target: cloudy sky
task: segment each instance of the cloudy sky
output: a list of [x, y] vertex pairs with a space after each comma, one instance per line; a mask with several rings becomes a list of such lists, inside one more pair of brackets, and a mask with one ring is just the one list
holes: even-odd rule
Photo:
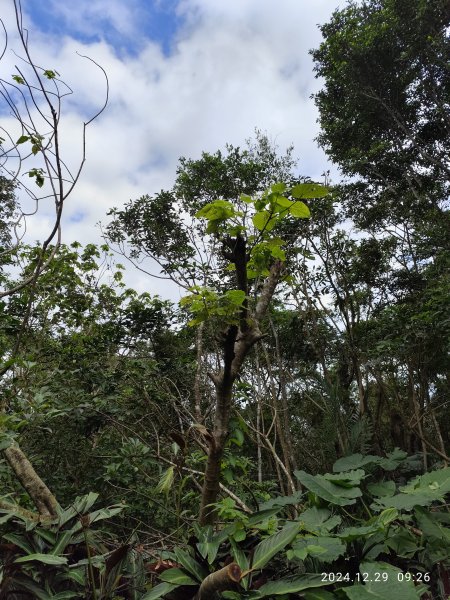
[[[317, 134], [317, 114], [311, 96], [321, 85], [314, 77], [309, 49], [318, 46], [321, 40], [317, 24], [326, 22], [342, 0], [79, 0], [22, 0], [24, 23], [29, 31], [29, 46], [36, 63], [58, 72], [74, 91], [62, 110], [63, 151], [67, 161], [74, 169], [79, 159], [82, 121], [104, 101], [105, 81], [95, 65], [78, 55], [87, 55], [100, 64], [108, 74], [110, 93], [108, 108], [87, 132], [87, 161], [80, 180], [66, 207], [63, 225], [63, 241], [100, 242], [99, 220], [106, 224], [108, 209], [147, 193], [151, 194], [172, 185], [179, 156], [198, 158], [202, 151], [214, 151], [229, 143], [242, 146], [257, 128], [266, 132], [283, 149], [293, 142], [301, 173], [321, 181], [323, 172], [331, 167], [313, 139]], [[13, 0], [0, 0], [2, 17], [8, 30], [10, 46], [0, 64], [1, 77], [9, 80], [18, 60], [11, 51], [15, 46], [15, 28], [13, 18]], [[128, 283], [140, 290], [174, 296], [161, 284], [130, 270], [127, 276]], [[28, 220], [28, 235], [33, 239], [43, 238], [49, 227], [49, 218], [42, 204], [38, 215]], [[3, 127], [14, 127], [3, 104], [0, 109]]]

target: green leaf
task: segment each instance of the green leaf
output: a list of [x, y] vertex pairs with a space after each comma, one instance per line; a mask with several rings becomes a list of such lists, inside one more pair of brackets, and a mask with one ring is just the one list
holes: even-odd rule
[[402, 528], [397, 531], [394, 535], [389, 535], [385, 542], [388, 547], [392, 549], [397, 556], [405, 558], [412, 558], [417, 551], [421, 549], [421, 547], [416, 537], [406, 529]]
[[393, 496], [395, 492], [396, 486], [394, 481], [386, 481], [384, 482], [372, 483], [367, 486], [367, 488], [370, 494], [375, 497], [388, 497]]
[[329, 563], [335, 560], [340, 556], [344, 554], [346, 550], [346, 545], [338, 538], [326, 536], [308, 536], [303, 538], [296, 540], [289, 552], [302, 560], [309, 556], [315, 557], [321, 561]]
[[282, 194], [286, 189], [287, 187], [285, 183], [276, 183], [271, 186], [271, 192]]
[[374, 502], [371, 506], [376, 510], [383, 508], [396, 508], [399, 510], [411, 510], [416, 506], [427, 506], [435, 501], [443, 500], [446, 494], [450, 492], [450, 467], [428, 472], [415, 478], [406, 485], [400, 488], [400, 493], [393, 496], [376, 498]]
[[292, 495], [288, 496], [280, 496], [272, 498], [259, 506], [261, 510], [271, 509], [273, 507], [278, 507], [277, 513], [281, 507], [288, 505], [294, 505], [299, 503], [302, 496], [302, 492], [298, 491]]
[[244, 291], [240, 290], [228, 290], [224, 295], [229, 302], [238, 307], [241, 306], [245, 299], [246, 295]]
[[379, 526], [376, 524], [367, 525], [350, 527], [345, 528], [338, 532], [337, 536], [345, 541], [350, 542], [355, 540], [364, 538], [375, 533], [379, 531]]
[[13, 80], [17, 82], [18, 84], [23, 85], [25, 84], [25, 80], [19, 75], [12, 75]]
[[50, 554], [57, 555], [64, 552], [67, 546], [70, 542], [73, 536], [73, 532], [69, 530], [63, 533], [58, 539], [56, 543], [52, 549], [51, 548]]
[[378, 456], [372, 455], [364, 455], [357, 453], [340, 459], [335, 462], [333, 466], [333, 472], [349, 471], [353, 469], [358, 469], [366, 465], [371, 464], [379, 464], [383, 458]]
[[359, 469], [343, 473], [333, 474], [325, 474], [324, 477], [328, 480], [339, 486], [350, 488], [359, 485], [361, 481], [365, 476], [365, 470]]
[[50, 565], [60, 565], [67, 564], [68, 560], [66, 557], [56, 556], [49, 554], [36, 553], [32, 554], [26, 556], [20, 557], [14, 560], [15, 563], [23, 563], [28, 562], [35, 561]]
[[306, 574], [289, 579], [281, 579], [264, 584], [258, 591], [260, 595], [259, 598], [266, 598], [271, 596], [275, 596], [283, 594], [296, 593], [309, 588], [321, 587], [327, 584], [322, 581], [322, 576], [319, 574]]
[[2, 539], [9, 541], [14, 544], [20, 548], [28, 554], [33, 554], [33, 547], [29, 544], [28, 540], [24, 539], [23, 535], [11, 533], [6, 534], [2, 535]]
[[397, 519], [399, 516], [398, 510], [394, 508], [388, 508], [381, 512], [376, 519], [376, 524], [377, 522], [380, 526], [385, 527], [393, 521]]
[[419, 528], [422, 530], [424, 537], [432, 540], [436, 539], [444, 542], [448, 545], [449, 555], [450, 553], [450, 529], [442, 525], [438, 520], [434, 518], [434, 514], [418, 506], [415, 510], [415, 514]]
[[165, 571], [161, 574], [159, 578], [163, 581], [173, 584], [178, 585], [198, 585], [198, 582], [187, 575], [181, 569], [177, 568], [172, 568]]
[[202, 582], [203, 580], [208, 574], [204, 568], [189, 554], [185, 551], [179, 548], [175, 548], [174, 552], [178, 562], [192, 575], [196, 578], [198, 582]]
[[154, 587], [151, 591], [143, 595], [140, 600], [156, 600], [164, 596], [172, 591], [179, 586], [164, 582]]
[[156, 491], [159, 493], [163, 493], [167, 495], [172, 487], [174, 480], [174, 472], [175, 466], [170, 466], [161, 476], [159, 481], [156, 487]]
[[45, 70], [43, 73], [44, 76], [49, 79], [53, 79], [55, 78], [57, 74], [55, 71], [48, 69], [49, 70]]
[[[238, 545], [234, 539], [230, 537], [231, 553], [234, 560], [240, 568], [242, 572], [249, 570], [249, 561], [244, 551]], [[241, 585], [246, 589], [248, 588], [249, 578], [245, 578], [241, 581]]]
[[252, 514], [248, 519], [246, 523], [248, 527], [252, 527], [264, 522], [265, 521], [282, 510], [282, 506], [278, 505], [271, 508], [264, 509]]
[[309, 218], [310, 216], [310, 211], [308, 207], [303, 202], [297, 201], [290, 206], [289, 211], [292, 216], [299, 218]]
[[400, 488], [400, 491], [404, 493], [415, 494], [421, 491], [429, 491], [443, 497], [446, 494], [450, 492], [450, 467], [428, 472], [411, 480], [407, 485]]
[[283, 196], [278, 196], [275, 203], [278, 207], [279, 206], [284, 209], [284, 208], [288, 208], [292, 206], [293, 202], [293, 201]]
[[204, 218], [210, 221], [215, 220], [220, 221], [225, 220], [232, 216], [237, 215], [232, 203], [228, 201], [224, 200], [216, 200], [213, 202], [207, 204], [198, 211], [195, 216], [197, 218]]
[[361, 496], [362, 492], [358, 487], [346, 488], [341, 487], [329, 481], [323, 475], [311, 475], [303, 471], [295, 471], [294, 473], [297, 478], [306, 488], [321, 498], [333, 504], [344, 506], [355, 504], [357, 498]]
[[[412, 581], [399, 581], [399, 574], [403, 574], [401, 570], [388, 564], [380, 562], [362, 562], [359, 569], [363, 578], [367, 576], [367, 580], [364, 585], [359, 584], [348, 587], [341, 588], [344, 593], [352, 600], [393, 600], [420, 600], [423, 591], [416, 587]], [[386, 580], [383, 580], [383, 573]]]
[[90, 492], [84, 496], [77, 497], [73, 503], [72, 506], [74, 510], [77, 514], [83, 514], [89, 511], [98, 498], [99, 494], [94, 492]]
[[291, 195], [295, 198], [307, 199], [316, 198], [321, 198], [326, 196], [329, 192], [329, 188], [319, 184], [311, 183], [302, 183], [294, 186], [291, 190]]
[[301, 526], [300, 522], [289, 522], [277, 533], [263, 540], [256, 546], [253, 557], [252, 570], [261, 569], [270, 561], [272, 557], [283, 549], [293, 541], [300, 530]]
[[437, 500], [441, 499], [439, 495], [431, 493], [422, 492], [415, 494], [399, 494], [394, 496], [378, 498], [370, 505], [373, 510], [380, 510], [386, 508], [395, 508], [399, 510], [403, 510], [410, 511], [417, 506], [427, 506]]
[[10, 512], [0, 517], [0, 525], [5, 523], [10, 519], [14, 517], [16, 515], [12, 512]]
[[331, 516], [331, 512], [327, 509], [314, 507], [313, 506], [300, 514], [299, 519], [302, 523], [303, 529], [315, 534], [323, 534], [329, 532], [341, 523], [341, 517], [338, 515]]
[[262, 230], [268, 231], [272, 230], [276, 223], [277, 219], [267, 210], [263, 210], [254, 214], [252, 218], [253, 223], [259, 231], [264, 231]]
[[14, 583], [17, 588], [25, 590], [32, 593], [33, 595], [32, 597], [38, 600], [53, 600], [53, 594], [50, 594], [46, 591], [37, 585], [31, 580], [27, 577], [21, 576], [14, 576]]
[[30, 139], [30, 137], [26, 135], [21, 135], [23, 136], [20, 136], [16, 143], [17, 145], [22, 144], [26, 142]]

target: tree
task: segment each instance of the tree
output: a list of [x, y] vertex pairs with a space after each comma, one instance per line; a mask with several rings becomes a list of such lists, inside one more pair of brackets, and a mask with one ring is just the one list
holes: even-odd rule
[[[226, 156], [204, 154], [199, 161], [181, 160], [176, 183], [172, 192], [162, 192], [154, 198], [146, 196], [135, 202], [130, 202], [123, 211], [112, 210], [114, 219], [107, 229], [107, 235], [113, 243], [130, 243], [132, 257], [138, 258], [146, 255], [155, 259], [162, 266], [162, 273], [183, 285], [190, 292], [181, 302], [192, 314], [191, 325], [199, 326], [205, 322], [212, 323], [212, 334], [218, 343], [220, 360], [210, 368], [209, 377], [213, 384], [214, 412], [211, 431], [205, 431], [208, 455], [201, 501], [200, 523], [211, 523], [216, 518], [212, 506], [218, 498], [221, 467], [233, 404], [233, 386], [251, 349], [262, 337], [262, 322], [277, 288], [285, 275], [286, 252], [295, 247], [297, 235], [293, 229], [288, 240], [279, 237], [284, 220], [309, 217], [309, 209], [302, 200], [325, 196], [329, 190], [312, 182], [295, 184], [275, 183], [263, 191], [262, 184], [268, 184], [283, 166], [289, 166], [290, 155], [275, 168], [271, 160], [250, 152], [228, 147]], [[198, 220], [191, 226], [175, 215], [177, 203]]]
[[[396, 223], [408, 220], [414, 212], [421, 218], [436, 210], [440, 215], [448, 195], [450, 168], [449, 157], [450, 121], [448, 107], [450, 80], [447, 57], [450, 49], [448, 30], [450, 19], [448, 4], [445, 0], [430, 2], [423, 0], [365, 0], [360, 3], [351, 1], [344, 9], [335, 11], [330, 22], [320, 27], [324, 40], [318, 49], [312, 51], [317, 76], [324, 78], [325, 86], [314, 97], [320, 113], [321, 132], [318, 141], [346, 175], [356, 176], [361, 180], [350, 188], [351, 204], [360, 222], [365, 223], [390, 220]], [[380, 215], [380, 203], [385, 207]]]
[[[12, 280], [2, 274], [1, 283], [6, 285], [0, 292], [0, 298], [5, 298], [17, 293], [27, 287], [30, 291], [28, 306], [24, 313], [22, 323], [6, 361], [0, 366], [0, 375], [4, 376], [12, 366], [21, 344], [22, 337], [27, 327], [32, 303], [33, 291], [40, 276], [50, 264], [57, 252], [61, 242], [61, 221], [64, 205], [79, 179], [85, 160], [85, 138], [87, 126], [103, 112], [106, 104], [82, 125], [81, 157], [78, 167], [68, 167], [61, 154], [60, 125], [63, 100], [73, 92], [61, 79], [56, 71], [39, 67], [33, 59], [29, 47], [28, 32], [24, 27], [20, 3], [14, 0], [14, 12], [22, 54], [18, 57], [20, 64], [12, 76], [12, 80], [0, 79], [0, 97], [16, 122], [21, 132], [19, 137], [3, 128], [0, 145], [2, 188], [6, 196], [1, 215], [2, 219], [1, 261], [13, 267], [19, 267], [20, 248], [23, 243], [24, 227], [27, 211], [20, 201], [12, 198], [12, 190], [22, 190], [34, 204], [34, 213], [38, 210], [40, 204], [49, 200], [54, 201], [54, 220], [34, 259], [24, 271], [24, 278], [12, 286], [7, 285]], [[41, 515], [46, 516], [54, 514], [56, 501], [18, 445], [4, 448], [6, 458], [22, 484], [33, 499]], [[27, 173], [37, 188], [26, 185], [18, 176]], [[4, 58], [8, 45], [7, 31], [2, 21], [5, 34], [5, 43], [0, 59]]]
[[[0, 78], [0, 97], [21, 130], [21, 135], [16, 139], [13, 133], [1, 128], [4, 137], [0, 137], [1, 170], [16, 188], [24, 192], [34, 205], [31, 214], [37, 212], [41, 204], [50, 200], [54, 202], [54, 220], [42, 245], [41, 255], [35, 264], [34, 269], [25, 280], [17, 284], [14, 288], [0, 291], [0, 298], [9, 295], [25, 286], [33, 283], [49, 263], [61, 241], [61, 225], [62, 211], [80, 176], [86, 159], [86, 131], [88, 126], [100, 116], [106, 106], [108, 95], [107, 87], [105, 103], [101, 109], [82, 124], [82, 130], [79, 165], [66, 165], [61, 152], [61, 142], [60, 137], [63, 100], [74, 93], [60, 77], [59, 73], [53, 70], [39, 67], [33, 59], [30, 51], [28, 33], [24, 26], [20, 3], [14, 0], [14, 11], [22, 54], [17, 56], [20, 62], [12, 76], [12, 81]], [[23, 238], [26, 218], [30, 211], [16, 203], [16, 218], [10, 233], [12, 246], [10, 250], [20, 247]], [[5, 43], [0, 59], [4, 57], [8, 47], [7, 33], [3, 21], [1, 21], [5, 32]], [[24, 183], [20, 177], [26, 173], [33, 181], [36, 187]], [[47, 249], [51, 244], [55, 251], [44, 260]], [[104, 70], [92, 59], [88, 59], [98, 67], [106, 77]]]

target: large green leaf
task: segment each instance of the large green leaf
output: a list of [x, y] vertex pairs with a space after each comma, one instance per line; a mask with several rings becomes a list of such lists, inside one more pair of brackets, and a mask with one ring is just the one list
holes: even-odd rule
[[311, 475], [303, 471], [295, 471], [295, 475], [306, 488], [321, 498], [333, 504], [343, 506], [355, 504], [357, 498], [361, 496], [362, 492], [358, 487], [344, 488], [329, 481], [322, 475]]
[[316, 198], [321, 198], [326, 196], [329, 192], [329, 188], [319, 184], [311, 183], [302, 183], [296, 185], [292, 188], [290, 194], [295, 198], [307, 199]]
[[395, 496], [389, 496], [386, 498], [378, 498], [369, 506], [374, 510], [381, 510], [385, 508], [395, 508], [399, 510], [412, 510], [417, 506], [428, 506], [438, 499], [435, 494], [429, 494], [425, 492], [415, 494], [398, 494]]
[[[248, 571], [249, 567], [249, 560], [242, 548], [240, 548], [234, 539], [231, 537], [229, 541], [231, 546], [231, 553], [234, 559], [234, 562], [236, 562], [240, 568], [242, 572]], [[248, 588], [249, 579], [246, 576], [241, 582], [241, 584], [245, 590]]]
[[247, 526], [251, 527], [264, 522], [265, 521], [282, 510], [283, 507], [280, 505], [278, 506], [274, 506], [271, 508], [264, 509], [254, 513], [250, 516], [246, 522]]
[[403, 528], [399, 528], [393, 535], [389, 535], [385, 542], [386, 546], [392, 549], [397, 556], [405, 558], [411, 558], [416, 552], [422, 548], [416, 536], [415, 536], [409, 531]]
[[236, 305], [237, 306], [241, 306], [245, 299], [246, 295], [244, 291], [240, 290], [228, 290], [224, 295], [227, 300], [232, 304]]
[[94, 492], [90, 492], [90, 493], [84, 496], [76, 498], [72, 505], [73, 509], [75, 510], [77, 514], [83, 514], [87, 512], [93, 505], [98, 498], [99, 494]]
[[178, 568], [172, 568], [163, 572], [160, 576], [161, 580], [172, 584], [179, 585], [198, 585], [199, 582], [193, 579], [185, 573], [185, 572]]
[[14, 583], [17, 588], [23, 590], [30, 592], [34, 595], [32, 597], [38, 600], [52, 600], [54, 595], [49, 593], [40, 587], [34, 582], [27, 577], [18, 575], [14, 577]]
[[350, 587], [341, 588], [351, 600], [420, 600], [423, 591], [416, 587], [412, 581], [405, 581], [402, 577], [402, 571], [399, 569], [388, 564], [379, 562], [363, 562], [360, 566], [361, 578], [367, 578], [365, 585], [357, 584]]
[[269, 211], [265, 210], [257, 212], [253, 215], [252, 220], [256, 228], [260, 231], [271, 231], [277, 222], [277, 218], [272, 215]]
[[299, 218], [309, 218], [310, 216], [310, 211], [306, 204], [300, 201], [295, 201], [289, 208], [289, 213], [293, 216]]
[[50, 565], [63, 565], [67, 564], [68, 560], [66, 557], [56, 556], [49, 554], [36, 553], [32, 554], [26, 556], [20, 557], [14, 560], [15, 563], [23, 563], [28, 562], [35, 561]]
[[196, 218], [204, 218], [208, 220], [225, 220], [235, 214], [234, 208], [231, 202], [224, 200], [218, 200], [207, 204], [199, 210], [196, 214]]
[[377, 498], [374, 501], [371, 506], [374, 510], [378, 510], [391, 507], [400, 510], [405, 510], [409, 511], [413, 509], [417, 506], [427, 506], [436, 501], [443, 500], [445, 495], [442, 488], [439, 486], [433, 489], [432, 485], [428, 487], [418, 487], [414, 489], [409, 488], [408, 493], [401, 493], [393, 496]]
[[348, 488], [353, 487], [359, 485], [366, 474], [363, 469], [358, 469], [347, 472], [343, 472], [331, 474], [328, 473], [324, 475], [325, 479], [332, 482], [337, 485]]
[[371, 525], [348, 527], [343, 529], [337, 533], [338, 537], [349, 542], [357, 539], [361, 539], [379, 531], [379, 527], [376, 523]]
[[311, 533], [318, 534], [327, 534], [338, 525], [341, 523], [342, 518], [338, 515], [331, 516], [331, 513], [328, 509], [320, 508], [313, 506], [300, 514], [299, 519], [301, 521], [303, 528]]
[[381, 460], [381, 457], [373, 455], [364, 455], [357, 453], [339, 459], [334, 463], [333, 468], [333, 472], [338, 473], [344, 471], [349, 471], [359, 469], [364, 466], [370, 464], [379, 464]]
[[400, 488], [401, 493], [415, 494], [421, 491], [429, 491], [443, 497], [446, 494], [450, 492], [450, 467], [428, 472], [411, 480], [408, 484]]
[[302, 492], [298, 491], [293, 494], [289, 496], [279, 496], [272, 498], [260, 505], [261, 511], [274, 507], [278, 507], [278, 511], [282, 507], [288, 505], [298, 504], [300, 501], [302, 496]]
[[375, 497], [388, 497], [393, 496], [395, 492], [396, 486], [394, 481], [383, 481], [385, 482], [372, 483], [367, 486], [367, 488], [370, 494]]
[[435, 518], [433, 513], [425, 510], [420, 507], [416, 507], [415, 512], [416, 519], [419, 527], [425, 537], [438, 540], [445, 542], [448, 546], [450, 557], [450, 528], [446, 527]]
[[196, 578], [198, 582], [202, 582], [204, 578], [209, 574], [189, 553], [185, 551], [180, 548], [175, 548], [174, 552], [178, 562], [192, 575]]
[[252, 570], [261, 569], [270, 561], [272, 557], [283, 549], [294, 540], [301, 528], [301, 523], [297, 522], [289, 522], [277, 533], [263, 540], [256, 546], [253, 557]]
[[11, 533], [7, 533], [2, 536], [2, 539], [9, 541], [14, 544], [20, 548], [28, 554], [31, 554], [35, 551], [26, 538], [25, 540], [23, 535]]
[[57, 555], [64, 552], [67, 546], [70, 542], [73, 536], [73, 531], [69, 530], [62, 533], [49, 553], [55, 555]]
[[322, 575], [318, 574], [307, 574], [289, 579], [281, 579], [276, 581], [272, 581], [265, 584], [258, 590], [259, 594], [258, 598], [267, 598], [267, 597], [299, 592], [309, 588], [320, 587], [326, 585], [323, 581]]
[[344, 554], [346, 550], [346, 545], [339, 539], [335, 537], [323, 536], [308, 536], [294, 541], [292, 549], [288, 551], [288, 558], [296, 557], [304, 561], [308, 555], [318, 559], [323, 562], [329, 563], [335, 560], [340, 556]]
[[164, 582], [154, 587], [151, 591], [143, 595], [140, 600], [156, 600], [164, 596], [169, 593], [173, 590], [179, 586]]

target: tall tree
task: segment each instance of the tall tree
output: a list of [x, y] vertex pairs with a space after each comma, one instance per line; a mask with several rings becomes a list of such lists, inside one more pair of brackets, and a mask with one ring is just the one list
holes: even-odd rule
[[[181, 303], [193, 314], [192, 325], [199, 325], [206, 321], [213, 323], [212, 333], [220, 345], [218, 362], [212, 365], [209, 376], [214, 386], [213, 398], [214, 408], [211, 431], [206, 433], [208, 453], [200, 510], [200, 523], [211, 523], [215, 518], [212, 504], [216, 502], [219, 491], [221, 464], [227, 438], [233, 399], [234, 384], [252, 347], [262, 338], [262, 322], [277, 288], [285, 274], [286, 250], [295, 246], [297, 236], [292, 229], [290, 240], [282, 239], [282, 223], [291, 219], [309, 217], [309, 209], [302, 200], [327, 195], [327, 188], [313, 183], [273, 183], [276, 175], [287, 176], [286, 168], [291, 166], [290, 154], [276, 164], [265, 139], [261, 138], [257, 147], [261, 153], [228, 147], [226, 156], [205, 154], [200, 161], [181, 160], [175, 185], [171, 192], [162, 192], [154, 198], [147, 196], [127, 205], [124, 211], [112, 210], [114, 219], [107, 230], [110, 241], [118, 243], [129, 242], [133, 257], [147, 256], [154, 259], [163, 267], [161, 272], [190, 290]], [[180, 207], [197, 219], [192, 225], [178, 216]], [[263, 186], [271, 183], [265, 191]]]
[[[409, 218], [412, 211], [424, 216], [433, 209], [441, 212], [443, 203], [448, 196], [450, 175], [449, 147], [450, 133], [450, 72], [448, 67], [450, 10], [447, 0], [365, 0], [361, 2], [350, 1], [344, 9], [335, 11], [330, 21], [320, 27], [324, 40], [318, 49], [312, 51], [317, 75], [324, 78], [324, 88], [314, 96], [320, 115], [321, 132], [318, 139], [320, 143], [345, 174], [358, 177], [361, 183], [350, 190], [359, 220], [365, 222], [390, 219], [397, 223]], [[380, 200], [384, 208], [380, 215]]]

